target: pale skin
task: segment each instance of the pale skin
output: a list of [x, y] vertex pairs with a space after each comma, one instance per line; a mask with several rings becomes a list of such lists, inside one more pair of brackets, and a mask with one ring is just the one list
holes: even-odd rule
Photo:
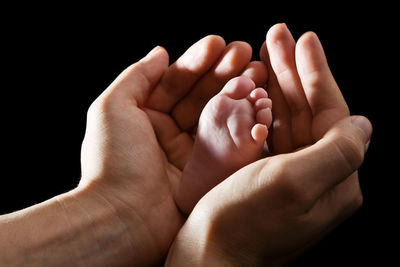
[[[215, 187], [199, 202], [180, 231], [170, 251], [167, 265], [198, 266], [278, 266], [285, 264], [319, 240], [334, 227], [357, 210], [363, 201], [359, 185], [357, 172], [369, 143], [372, 127], [368, 120], [360, 116], [350, 116], [348, 108], [330, 71], [320, 42], [314, 33], [306, 33], [296, 43], [285, 25], [279, 24], [271, 28], [267, 35], [266, 46], [262, 46], [260, 56], [269, 67], [268, 91], [273, 103], [273, 111], [274, 121], [269, 135], [271, 152], [274, 155], [258, 161], [243, 168]], [[238, 194], [232, 194], [239, 188], [247, 188]]]
[[200, 198], [216, 185], [236, 171], [260, 158], [268, 133], [268, 128], [272, 121], [272, 103], [266, 91], [262, 88], [255, 88], [254, 82], [245, 76], [240, 76], [229, 81], [219, 93], [210, 100], [202, 111], [192, 154], [184, 168], [178, 190], [175, 194], [175, 199], [178, 206], [184, 213], [189, 214]]
[[[182, 171], [190, 157], [193, 146], [192, 132], [195, 128], [204, 105], [232, 78], [242, 74], [251, 78], [259, 88], [268, 80], [265, 64], [250, 61], [251, 49], [245, 42], [235, 42], [226, 46], [222, 38], [214, 36], [204, 38], [187, 51], [176, 63], [168, 67], [168, 54], [159, 47], [142, 60], [125, 70], [93, 104], [88, 113], [88, 124], [82, 151], [82, 180], [77, 189], [21, 211], [0, 217], [0, 265], [12, 266], [27, 264], [34, 266], [150, 266], [162, 263], [174, 239], [167, 264], [191, 264], [204, 265], [206, 259], [210, 265], [250, 263], [283, 261], [302, 248], [316, 240], [325, 232], [349, 215], [361, 204], [361, 194], [356, 176], [347, 177], [356, 171], [361, 163], [372, 128], [364, 117], [349, 117], [344, 111], [341, 95], [325, 64], [318, 46], [314, 46], [316, 35], [306, 34], [296, 44], [304, 66], [297, 68], [299, 77], [305, 77], [313, 67], [318, 67], [313, 79], [301, 86], [311, 112], [311, 133], [319, 133], [318, 139], [312, 140], [308, 148], [296, 152], [263, 159], [247, 166], [231, 176], [202, 198], [185, 223], [185, 219], [176, 205], [173, 194], [179, 184]], [[294, 131], [285, 131], [284, 147], [274, 140], [279, 132], [287, 129], [294, 120], [286, 107], [295, 103], [287, 101], [285, 83], [295, 78], [281, 81], [278, 74], [277, 79], [269, 79], [270, 96], [273, 101], [273, 115], [281, 120], [280, 125], [274, 125], [271, 135], [274, 152], [289, 152], [307, 144], [296, 140]], [[231, 236], [220, 230], [234, 231], [236, 227], [244, 227], [244, 235]], [[308, 176], [303, 185], [313, 190], [305, 190], [294, 182]], [[288, 165], [302, 170], [293, 174], [286, 171]], [[280, 233], [289, 231], [294, 234], [287, 239], [281, 238]], [[248, 227], [259, 230], [258, 238], [248, 232]], [[279, 219], [288, 219], [279, 229], [275, 232]], [[269, 210], [267, 220], [254, 220], [266, 214], [265, 209]], [[247, 248], [233, 255], [229, 253], [238, 247]], [[276, 108], [279, 97], [287, 106]], [[266, 50], [263, 45], [261, 56], [266, 60]], [[252, 183], [241, 188], [240, 180]], [[272, 65], [276, 64], [271, 54], [279, 52], [269, 51]], [[271, 35], [279, 29], [279, 25], [270, 30]], [[280, 240], [272, 246], [267, 240]], [[238, 219], [242, 218], [232, 225], [230, 218]], [[298, 214], [307, 214], [301, 221]], [[304, 166], [304, 160], [310, 164], [310, 168]], [[236, 197], [230, 200], [226, 197], [232, 194]], [[323, 181], [317, 179], [324, 173]], [[325, 201], [320, 200], [329, 194]], [[318, 93], [323, 88], [324, 94]], [[243, 189], [239, 194], [237, 188]]]
[[89, 109], [87, 127], [82, 149], [82, 178], [78, 188], [42, 203], [14, 213], [0, 216], [0, 265], [13, 266], [23, 265], [38, 266], [84, 266], [151, 266], [163, 262], [173, 240], [184, 221], [184, 217], [176, 205], [172, 193], [175, 189], [193, 146], [192, 129], [196, 127], [201, 111], [208, 100], [222, 89], [228, 80], [239, 75], [247, 75], [258, 86], [265, 84], [267, 77], [265, 64], [258, 62], [250, 62], [252, 48], [245, 42], [235, 42], [228, 44], [219, 36], [208, 36], [196, 43], [172, 65], [168, 67], [168, 55], [164, 48], [158, 47], [142, 60], [126, 69], [96, 100]]

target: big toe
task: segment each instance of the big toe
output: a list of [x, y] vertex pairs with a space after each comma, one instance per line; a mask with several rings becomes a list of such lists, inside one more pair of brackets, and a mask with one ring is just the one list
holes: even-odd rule
[[235, 78], [234, 78], [227, 82], [227, 83], [221, 91], [220, 93], [226, 95], [231, 98], [236, 100], [239, 99], [246, 98], [255, 87], [255, 83], [249, 78], [245, 76], [240, 76]]

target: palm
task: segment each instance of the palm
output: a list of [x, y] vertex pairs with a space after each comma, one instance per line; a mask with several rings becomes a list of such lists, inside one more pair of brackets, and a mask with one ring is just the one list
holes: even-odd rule
[[[249, 62], [251, 57], [251, 48], [247, 44], [240, 42], [235, 42], [225, 47], [224, 42], [220, 37], [210, 36], [201, 40], [190, 48], [186, 53], [167, 69], [162, 78], [145, 102], [144, 109], [153, 128], [148, 128], [148, 136], [156, 135], [158, 143], [153, 146], [153, 152], [161, 152], [162, 156], [159, 161], [168, 177], [169, 187], [162, 185], [170, 194], [168, 198], [173, 200], [175, 191], [178, 187], [183, 169], [190, 157], [194, 141], [192, 136], [197, 126], [201, 112], [208, 100], [218, 93], [229, 79], [242, 74], [248, 75], [257, 85], [261, 86], [265, 84], [267, 76], [265, 65], [260, 62]], [[170, 210], [164, 208], [164, 214], [162, 219], [171, 214]], [[154, 161], [149, 161], [149, 167], [153, 166]], [[141, 144], [150, 144], [145, 139]], [[160, 225], [157, 229], [162, 229], [165, 225]], [[178, 208], [173, 204], [174, 212]], [[160, 220], [163, 224], [165, 220]]]
[[[258, 86], [265, 84], [267, 75], [265, 65], [260, 62], [249, 62], [251, 57], [251, 49], [248, 44], [241, 42], [234, 42], [226, 47], [222, 38], [215, 36], [208, 36], [194, 45], [176, 62], [168, 67], [168, 56], [166, 52], [158, 50], [157, 55], [129, 67], [116, 80], [94, 103], [89, 110], [87, 130], [82, 150], [82, 184], [97, 184], [99, 189], [105, 191], [110, 203], [123, 203], [131, 210], [129, 222], [141, 221], [145, 220], [146, 230], [141, 238], [141, 246], [151, 248], [146, 254], [154, 255], [154, 259], [167, 252], [169, 245], [184, 221], [176, 205], [172, 194], [180, 180], [181, 173], [191, 153], [193, 142], [192, 133], [196, 126], [202, 109], [206, 102], [217, 93], [228, 80], [243, 73], [251, 77]], [[132, 235], [136, 236], [138, 232], [133, 229]]]
[[[349, 115], [349, 111], [345, 101], [328, 67], [324, 53], [317, 37], [312, 33], [304, 34], [296, 44], [285, 25], [275, 25], [267, 34], [267, 45], [262, 47], [260, 55], [269, 68], [268, 92], [273, 102], [273, 114], [274, 120], [268, 143], [272, 155], [293, 152], [319, 141], [328, 130], [338, 121]], [[328, 193], [324, 195], [328, 201], [324, 201], [322, 196], [313, 209], [321, 211], [329, 211], [341, 206], [348, 198], [350, 190], [360, 190], [357, 171], [335, 187]]]
[[208, 36], [191, 47], [185, 54], [169, 67], [161, 80], [149, 97], [145, 105], [145, 111], [150, 119], [162, 150], [165, 156], [164, 165], [169, 176], [173, 191], [179, 182], [181, 172], [191, 154], [193, 143], [193, 137], [201, 111], [210, 98], [219, 92], [228, 80], [243, 73], [253, 79], [257, 85], [262, 86], [266, 81], [267, 76], [264, 65], [260, 62], [249, 62], [251, 55], [251, 48], [243, 42], [234, 42], [225, 47], [223, 40], [215, 36]]
[[296, 43], [285, 25], [277, 25], [270, 30], [267, 36], [267, 46], [263, 45], [259, 55], [269, 66], [269, 72], [268, 91], [273, 102], [274, 123], [269, 142], [273, 154], [292, 152], [302, 147], [310, 145], [319, 140], [333, 124], [349, 114], [347, 106], [330, 72], [326, 62], [325, 56], [314, 34], [306, 34]]
[[[359, 190], [357, 175], [344, 179], [359, 166], [360, 158], [354, 160], [350, 157], [363, 146], [363, 134], [356, 129], [358, 137], [353, 139], [351, 134], [343, 131], [353, 117], [349, 117], [348, 108], [331, 74], [317, 37], [312, 33], [304, 34], [296, 44], [287, 28], [278, 24], [270, 29], [267, 36], [267, 45], [261, 46], [260, 57], [268, 66], [269, 77], [267, 90], [273, 103], [273, 125], [269, 137], [268, 147], [271, 157], [257, 161], [243, 168], [218, 185], [200, 200], [171, 248], [167, 263], [171, 265], [181, 261], [206, 262], [217, 259], [221, 262], [230, 262], [258, 265], [264, 260], [273, 265], [281, 265], [304, 250], [359, 207], [361, 194]], [[347, 147], [349, 141], [354, 143]]]

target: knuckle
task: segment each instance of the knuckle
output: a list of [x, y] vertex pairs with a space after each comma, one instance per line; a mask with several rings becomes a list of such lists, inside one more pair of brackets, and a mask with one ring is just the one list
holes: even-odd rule
[[112, 108], [114, 104], [113, 103], [112, 97], [109, 95], [100, 95], [89, 107], [87, 113], [88, 118], [94, 118], [99, 116], [102, 114], [108, 114]]
[[341, 208], [341, 213], [343, 217], [348, 217], [355, 213], [356, 211], [360, 209], [363, 203], [363, 197], [361, 193], [361, 192], [354, 195], [345, 202], [343, 204]]
[[95, 114], [99, 113], [100, 108], [99, 107], [100, 103], [99, 105], [99, 99], [97, 99], [93, 102], [92, 102], [88, 109], [87, 113], [88, 117], [92, 117], [96, 115]]
[[316, 69], [303, 75], [302, 78], [307, 85], [311, 88], [325, 88], [327, 85], [327, 77], [331, 76], [329, 69], [321, 68], [316, 68]]
[[90, 114], [95, 114], [101, 112], [106, 109], [106, 101], [100, 97], [93, 102], [92, 103], [89, 107], [88, 112]]
[[354, 211], [358, 210], [362, 205], [363, 203], [363, 195], [360, 193], [358, 193], [358, 195], [357, 193], [349, 203], [349, 207]]

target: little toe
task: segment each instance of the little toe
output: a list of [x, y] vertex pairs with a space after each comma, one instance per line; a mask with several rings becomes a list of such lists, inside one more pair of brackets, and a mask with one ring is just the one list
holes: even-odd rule
[[252, 90], [247, 99], [253, 104], [259, 99], [264, 98], [268, 98], [268, 94], [265, 89], [259, 87], [253, 90]]
[[239, 99], [246, 98], [255, 87], [255, 85], [253, 81], [249, 78], [245, 76], [241, 76], [234, 78], [227, 82], [223, 89], [222, 89], [220, 93], [229, 96], [230, 98], [238, 100]]
[[252, 138], [258, 143], [261, 142], [265, 142], [266, 139], [268, 135], [268, 128], [266, 125], [262, 124], [258, 124], [254, 125], [251, 131]]
[[272, 113], [270, 108], [268, 107], [266, 108], [264, 108], [257, 111], [256, 116], [256, 121], [257, 123], [266, 125], [267, 127], [271, 127], [270, 126], [272, 122]]

